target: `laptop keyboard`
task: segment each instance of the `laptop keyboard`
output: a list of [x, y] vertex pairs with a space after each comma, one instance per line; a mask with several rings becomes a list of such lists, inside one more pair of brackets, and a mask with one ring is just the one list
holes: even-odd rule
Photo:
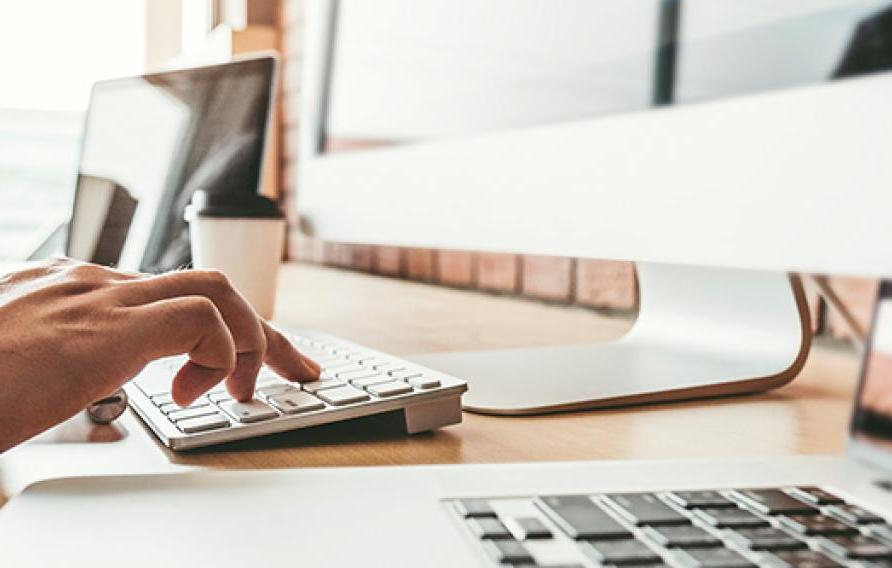
[[607, 566], [672, 566], [686, 568], [731, 568], [770, 567], [827, 568], [841, 566], [892, 567], [892, 525], [880, 516], [817, 487], [772, 488], [579, 495], [548, 495], [531, 498], [451, 499], [445, 502], [483, 553], [494, 565], [566, 567]]
[[[320, 380], [307, 383], [290, 383], [264, 367], [258, 375], [254, 399], [245, 403], [233, 400], [222, 383], [187, 407], [181, 407], [174, 403], [169, 390], [172, 377], [185, 361], [184, 357], [170, 358], [153, 363], [151, 369], [138, 377], [127, 387], [131, 405], [166, 445], [176, 449], [186, 449], [396, 410], [410, 411], [414, 408], [426, 408], [416, 412], [433, 412], [435, 418], [412, 419], [417, 432], [461, 421], [460, 396], [466, 389], [466, 383], [448, 375], [424, 368], [402, 359], [329, 336], [317, 334], [290, 336], [297, 348], [318, 362], [324, 368]], [[432, 408], [429, 403], [441, 403], [447, 407]]]

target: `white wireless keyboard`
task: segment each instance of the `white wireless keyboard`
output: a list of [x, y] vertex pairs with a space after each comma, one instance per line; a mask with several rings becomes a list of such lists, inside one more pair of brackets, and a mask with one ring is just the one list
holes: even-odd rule
[[322, 365], [323, 373], [319, 381], [301, 384], [286, 381], [265, 367], [258, 376], [254, 400], [244, 403], [233, 400], [222, 383], [187, 407], [178, 407], [169, 393], [172, 378], [186, 357], [174, 357], [153, 362], [125, 387], [132, 408], [161, 440], [167, 446], [174, 450], [184, 450], [387, 412], [400, 411], [404, 414], [407, 432], [411, 434], [461, 422], [461, 395], [468, 389], [465, 381], [345, 340], [316, 332], [303, 331], [290, 336], [298, 349]]

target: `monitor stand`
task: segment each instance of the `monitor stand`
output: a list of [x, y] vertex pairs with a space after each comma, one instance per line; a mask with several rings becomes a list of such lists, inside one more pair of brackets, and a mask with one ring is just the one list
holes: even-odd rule
[[809, 315], [800, 278], [782, 273], [641, 263], [637, 265], [640, 295], [639, 315], [633, 327], [625, 336], [608, 343], [444, 353], [409, 357], [416, 362], [469, 380], [469, 389], [464, 398], [464, 409], [487, 414], [518, 415], [608, 407], [757, 392], [781, 386], [795, 378], [805, 361], [811, 342]]

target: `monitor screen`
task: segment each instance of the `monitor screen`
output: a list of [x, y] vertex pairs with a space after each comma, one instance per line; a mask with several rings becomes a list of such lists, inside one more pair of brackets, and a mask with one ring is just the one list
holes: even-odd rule
[[589, 118], [677, 103], [688, 103], [805, 85], [892, 68], [892, 0], [626, 0], [567, 0], [558, 4], [533, 0], [492, 0], [474, 4], [444, 0], [339, 0], [333, 13], [324, 116], [319, 151], [328, 152], [352, 151]]
[[191, 261], [188, 228], [183, 218], [184, 210], [197, 188], [213, 192], [258, 192], [266, 131], [270, 107], [275, 60], [271, 56], [206, 67], [176, 71], [96, 83], [92, 94], [85, 131], [67, 251], [72, 258], [152, 272], [160, 272], [187, 266]]
[[855, 439], [868, 445], [892, 452], [892, 281], [885, 281], [880, 284], [874, 312], [871, 334], [866, 347], [862, 367], [861, 387], [857, 398], [852, 425], [853, 435]]

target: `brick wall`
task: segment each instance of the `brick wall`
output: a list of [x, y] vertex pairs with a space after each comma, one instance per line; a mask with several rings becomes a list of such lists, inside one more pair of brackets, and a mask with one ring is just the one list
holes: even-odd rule
[[[637, 307], [637, 287], [633, 265], [627, 262], [458, 251], [395, 248], [322, 242], [304, 237], [296, 228], [290, 234], [288, 249], [291, 258], [388, 276], [497, 293], [516, 294], [539, 300], [580, 305], [593, 308], [632, 311]], [[297, 192], [299, 125], [300, 69], [304, 23], [303, 2], [299, 0], [281, 0], [279, 13], [280, 43], [282, 66], [279, 103], [280, 184], [291, 216], [294, 210], [291, 206]], [[868, 279], [832, 278], [830, 284], [851, 310], [857, 320], [867, 326], [876, 282]], [[851, 335], [843, 321], [827, 309], [822, 300], [813, 292], [809, 298], [815, 329], [843, 339]], [[292, 226], [297, 228], [297, 218], [291, 218]]]

